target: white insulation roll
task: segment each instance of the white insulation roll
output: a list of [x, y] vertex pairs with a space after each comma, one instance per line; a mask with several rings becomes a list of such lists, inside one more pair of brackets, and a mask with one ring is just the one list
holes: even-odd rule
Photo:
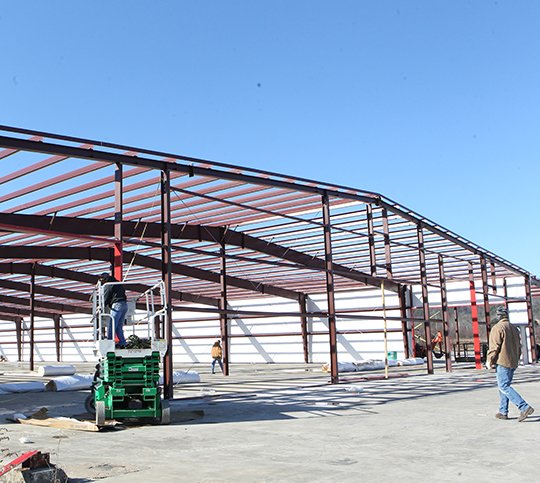
[[40, 376], [44, 377], [57, 376], [72, 375], [76, 373], [76, 368], [72, 365], [47, 365], [43, 366], [40, 366], [37, 371]]
[[42, 382], [20, 382], [16, 383], [8, 383], [0, 384], [0, 394], [14, 393], [35, 392], [41, 392], [45, 391], [45, 384]]
[[[172, 373], [173, 385], [185, 383], [200, 382], [200, 377], [198, 373], [194, 371], [190, 371], [186, 372], [182, 371], [176, 371]], [[163, 384], [163, 374], [160, 374], [159, 384]]]
[[93, 381], [94, 376], [90, 374], [91, 375], [77, 375], [63, 376], [52, 379], [46, 384], [47, 391], [74, 391], [81, 390], [90, 389]]

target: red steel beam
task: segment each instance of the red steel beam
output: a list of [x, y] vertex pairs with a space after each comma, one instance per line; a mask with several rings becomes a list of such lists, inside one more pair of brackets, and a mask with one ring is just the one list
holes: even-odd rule
[[478, 313], [476, 295], [473, 266], [472, 263], [469, 263], [469, 283], [471, 306], [472, 327], [473, 333], [473, 341], [475, 356], [475, 365], [476, 369], [482, 369], [481, 358], [481, 345], [480, 343], [479, 332]]

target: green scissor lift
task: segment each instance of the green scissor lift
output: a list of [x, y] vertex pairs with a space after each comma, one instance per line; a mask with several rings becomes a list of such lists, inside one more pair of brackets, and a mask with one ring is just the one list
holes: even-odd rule
[[[92, 390], [87, 402], [87, 409], [95, 409], [96, 425], [102, 427], [107, 419], [137, 419], [166, 424], [170, 424], [170, 411], [169, 402], [161, 397], [162, 392], [159, 384], [160, 374], [160, 363], [167, 349], [166, 340], [152, 338], [154, 319], [165, 311], [164, 287], [162, 281], [142, 295], [146, 297], [147, 313], [136, 323], [140, 327], [143, 322], [147, 324], [150, 348], [138, 349], [116, 349], [114, 340], [104, 339], [105, 326], [111, 318], [104, 309], [103, 298], [103, 285], [98, 284], [94, 296], [94, 311], [96, 350], [102, 356], [96, 368]], [[159, 307], [156, 311], [153, 291], [159, 291]], [[134, 301], [130, 312], [134, 313]]]

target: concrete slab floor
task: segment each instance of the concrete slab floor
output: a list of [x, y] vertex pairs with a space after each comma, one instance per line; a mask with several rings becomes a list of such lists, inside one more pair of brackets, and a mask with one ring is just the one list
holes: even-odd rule
[[[540, 416], [540, 366], [520, 367], [516, 373], [514, 386], [538, 412], [523, 422], [517, 423], [518, 409], [511, 407], [509, 421], [497, 420], [498, 398], [494, 373], [467, 369], [448, 374], [439, 369], [431, 377], [407, 368], [406, 373], [415, 376], [373, 381], [360, 380], [364, 373], [342, 374], [346, 381], [337, 385], [328, 385], [328, 374], [321, 373], [319, 365], [253, 365], [232, 366], [232, 376], [211, 375], [206, 365], [193, 367], [201, 376], [201, 383], [177, 386], [172, 407], [172, 424], [167, 426], [129, 426], [121, 430], [93, 433], [29, 426], [6, 422], [5, 417], [16, 411], [28, 413], [46, 406], [52, 416], [75, 416], [84, 412], [83, 403], [88, 391], [56, 393], [13, 394], [0, 396], [0, 447], [2, 460], [9, 460], [5, 455], [37, 449], [51, 453], [51, 461], [64, 469], [73, 482], [107, 481], [116, 482], [314, 482], [477, 481], [536, 481], [538, 472], [538, 436]], [[21, 380], [36, 380], [23, 366], [0, 365], [0, 382], [13, 382], [14, 374]], [[78, 372], [91, 372], [92, 365], [82, 365]], [[19, 438], [25, 438], [33, 443], [22, 443]]]

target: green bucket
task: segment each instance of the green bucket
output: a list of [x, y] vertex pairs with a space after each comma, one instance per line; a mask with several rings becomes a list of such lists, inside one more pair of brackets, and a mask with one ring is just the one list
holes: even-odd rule
[[389, 351], [387, 354], [388, 359], [391, 360], [397, 360], [397, 351]]

